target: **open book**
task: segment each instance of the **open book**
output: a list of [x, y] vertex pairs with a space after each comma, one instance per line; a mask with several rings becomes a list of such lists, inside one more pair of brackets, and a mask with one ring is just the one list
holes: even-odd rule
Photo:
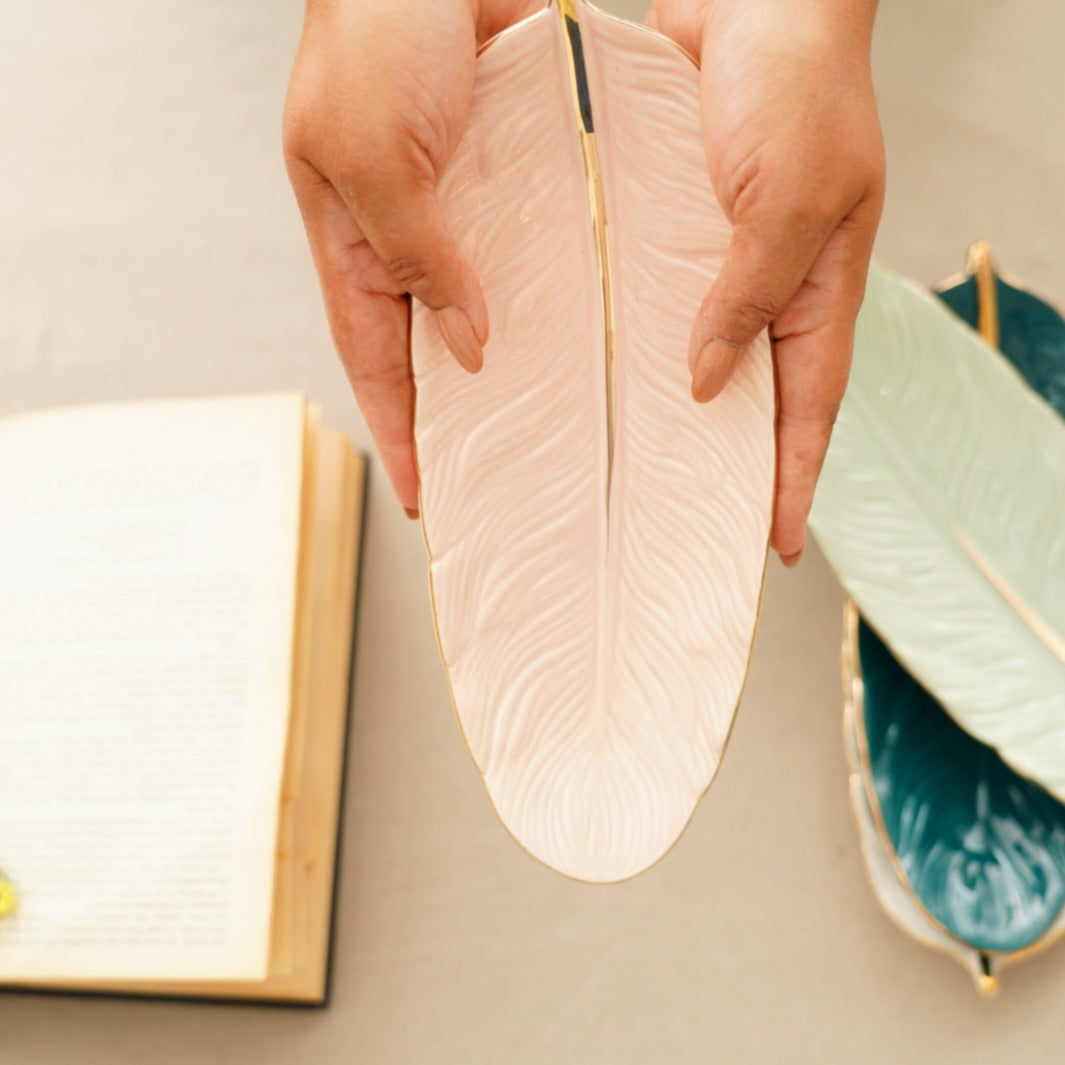
[[0, 986], [322, 1003], [326, 995], [363, 483], [363, 461], [342, 434], [320, 428], [316, 411], [302, 396], [287, 394], [75, 408], [22, 415], [0, 421], [0, 865], [18, 894], [15, 909], [0, 920]]

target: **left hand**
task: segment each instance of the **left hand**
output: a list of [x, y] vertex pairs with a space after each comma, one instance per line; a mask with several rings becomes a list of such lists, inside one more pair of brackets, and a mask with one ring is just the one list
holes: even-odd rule
[[303, 30], [284, 110], [285, 161], [306, 227], [335, 343], [396, 495], [410, 517], [418, 516], [418, 478], [412, 434], [414, 389], [409, 362], [410, 293], [433, 311], [443, 339], [465, 370], [478, 372], [489, 325], [482, 289], [444, 220], [435, 187], [464, 130], [474, 81], [476, 46], [535, 8], [535, 0], [308, 0]]

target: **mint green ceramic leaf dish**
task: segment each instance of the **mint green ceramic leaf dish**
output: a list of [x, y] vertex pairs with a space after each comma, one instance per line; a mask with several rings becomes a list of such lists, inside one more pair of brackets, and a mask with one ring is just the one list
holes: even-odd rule
[[967, 732], [998, 751], [1007, 763], [1060, 798], [1065, 797], [1065, 424], [1043, 399], [1034, 394], [1011, 364], [956, 317], [915, 286], [874, 267], [858, 324], [853, 371], [811, 514], [811, 527], [845, 587], [900, 662]]
[[[1008, 767], [994, 750], [970, 737], [903, 668], [851, 603], [848, 607], [844, 656], [847, 749], [852, 771], [852, 798], [873, 887], [885, 908], [909, 933], [955, 957], [971, 971], [983, 993], [995, 992], [999, 968], [1053, 942], [1065, 927], [1065, 806]], [[981, 242], [970, 248], [968, 274], [938, 290], [938, 297], [987, 339], [995, 341], [1032, 387], [1065, 416], [1065, 321], [1046, 302], [995, 275], [988, 246]]]

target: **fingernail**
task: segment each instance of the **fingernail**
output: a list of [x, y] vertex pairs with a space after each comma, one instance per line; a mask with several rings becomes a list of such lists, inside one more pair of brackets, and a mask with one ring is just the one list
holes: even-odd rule
[[483, 290], [473, 270], [467, 263], [463, 263], [462, 269], [464, 298], [463, 303], [468, 310], [468, 318], [473, 328], [474, 334], [482, 348], [488, 339], [489, 327], [489, 317]]
[[713, 338], [704, 347], [696, 360], [693, 372], [692, 395], [697, 402], [704, 403], [712, 399], [721, 391], [745, 349], [720, 338]]
[[463, 368], [472, 373], [478, 372], [483, 367], [483, 349], [478, 341], [469, 319], [464, 311], [459, 307], [451, 306], [435, 312], [435, 317], [442, 336], [447, 346]]
[[799, 551], [788, 555], [782, 555], [780, 556], [782, 564], [788, 568], [794, 568], [800, 561], [803, 552], [801, 548]]
[[413, 520], [417, 520], [419, 517], [419, 513], [418, 509], [414, 508], [404, 508], [407, 517]]

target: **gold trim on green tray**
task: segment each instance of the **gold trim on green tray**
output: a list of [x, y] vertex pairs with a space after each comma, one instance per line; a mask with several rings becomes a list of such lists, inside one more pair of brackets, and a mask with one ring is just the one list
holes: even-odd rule
[[998, 348], [1000, 338], [996, 280], [990, 246], [987, 242], [980, 240], [970, 245], [967, 261], [966, 274], [975, 278], [977, 289], [978, 330], [983, 338], [993, 347]]

